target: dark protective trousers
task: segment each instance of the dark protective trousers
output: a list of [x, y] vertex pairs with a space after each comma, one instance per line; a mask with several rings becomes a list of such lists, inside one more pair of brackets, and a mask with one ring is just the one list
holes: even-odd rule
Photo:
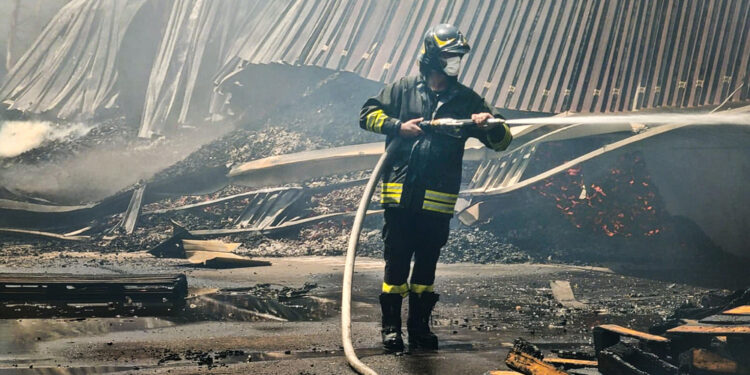
[[450, 216], [433, 214], [422, 211], [416, 212], [398, 208], [387, 208], [384, 215], [385, 223], [383, 230], [385, 268], [383, 292], [405, 294], [410, 290], [407, 284], [412, 257], [414, 258], [414, 265], [411, 275], [411, 291], [418, 293], [425, 291], [432, 292], [436, 268], [441, 248], [446, 244], [449, 233]]

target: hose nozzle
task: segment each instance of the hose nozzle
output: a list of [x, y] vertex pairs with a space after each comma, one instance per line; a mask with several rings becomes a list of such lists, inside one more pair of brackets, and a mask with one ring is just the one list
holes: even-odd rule
[[[432, 126], [433, 127], [460, 127], [476, 125], [472, 119], [463, 119], [443, 118], [426, 121], [420, 122], [420, 127], [424, 128]], [[505, 120], [501, 118], [491, 118], [487, 120], [487, 123], [492, 124], [501, 124], [505, 122]]]

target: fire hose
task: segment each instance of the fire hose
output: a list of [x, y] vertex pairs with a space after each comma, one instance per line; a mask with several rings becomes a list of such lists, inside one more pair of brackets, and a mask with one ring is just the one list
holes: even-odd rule
[[[366, 186], [364, 193], [360, 201], [354, 220], [348, 243], [342, 287], [341, 320], [341, 326], [342, 340], [345, 356], [350, 366], [357, 372], [364, 375], [378, 375], [375, 371], [360, 361], [356, 354], [352, 343], [351, 326], [351, 289], [356, 253], [363, 222], [376, 185], [382, 174], [383, 169], [401, 142], [401, 138], [396, 137], [388, 146], [376, 164]], [[423, 130], [432, 131], [450, 136], [463, 137], [461, 133], [465, 127], [475, 125], [471, 119], [438, 119], [429, 121], [423, 121], [419, 125]], [[504, 119], [489, 119], [487, 123], [496, 124], [504, 123]]]

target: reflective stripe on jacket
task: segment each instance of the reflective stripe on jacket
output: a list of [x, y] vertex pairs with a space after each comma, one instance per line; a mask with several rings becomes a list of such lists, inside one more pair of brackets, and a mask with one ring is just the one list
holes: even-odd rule
[[[381, 189], [381, 204], [385, 207], [398, 207], [431, 212], [441, 214], [452, 215], [461, 183], [462, 161], [465, 141], [469, 137], [475, 137], [488, 147], [497, 151], [505, 150], [513, 138], [507, 126], [503, 125], [487, 131], [474, 127], [468, 128], [461, 132], [443, 133], [429, 130], [419, 137], [403, 140], [383, 173]], [[386, 146], [397, 136], [402, 122], [421, 117], [427, 120], [443, 118], [469, 119], [472, 114], [488, 112], [497, 117], [502, 117], [490, 108], [483, 98], [470, 89], [458, 83], [454, 83], [443, 93], [435, 94], [428, 88], [421, 77], [405, 77], [394, 83], [385, 86], [378, 95], [367, 100], [360, 113], [360, 128], [386, 135]]]

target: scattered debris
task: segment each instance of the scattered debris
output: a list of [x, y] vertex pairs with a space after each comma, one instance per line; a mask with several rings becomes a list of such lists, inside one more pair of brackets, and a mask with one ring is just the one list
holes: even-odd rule
[[505, 360], [506, 365], [512, 369], [526, 375], [566, 375], [567, 373], [559, 370], [553, 365], [544, 362], [544, 358], [539, 348], [521, 339], [517, 339], [514, 343], [514, 345]]
[[238, 243], [226, 243], [216, 240], [190, 240], [184, 239], [182, 241], [187, 257], [197, 252], [215, 252], [230, 253], [238, 248], [242, 244]]
[[[705, 320], [680, 320], [676, 326], [666, 329], [664, 324], [656, 325], [653, 330], [666, 332], [664, 336], [647, 333], [612, 324], [599, 325], [593, 328], [594, 348], [597, 360], [563, 358], [562, 351], [555, 351], [559, 358], [545, 358], [539, 348], [521, 339], [517, 340], [505, 361], [509, 367], [524, 374], [566, 374], [551, 365], [566, 369], [578, 368], [591, 369], [605, 375], [669, 375], [688, 374], [695, 375], [718, 374], [750, 374], [750, 324], [746, 321], [734, 320], [730, 326], [723, 320], [711, 315], [718, 324], [712, 324]], [[733, 293], [727, 298], [715, 298], [715, 304], [725, 307], [746, 299], [750, 288]], [[741, 305], [726, 309], [717, 315], [735, 318], [750, 315], [750, 305]], [[716, 306], [710, 305], [692, 309], [690, 315], [697, 318], [716, 313]], [[685, 314], [685, 308], [677, 309], [676, 314]]]
[[271, 193], [263, 195], [256, 195], [248, 204], [244, 210], [235, 221], [235, 226], [242, 228], [263, 229], [274, 225], [278, 225], [288, 220], [290, 216], [294, 217], [294, 213], [288, 213], [289, 208], [300, 199], [303, 194], [302, 188], [294, 188]]
[[263, 283], [247, 288], [232, 288], [201, 292], [189, 297], [189, 307], [181, 317], [172, 319], [192, 321], [210, 320], [253, 321], [274, 321], [278, 322], [319, 320], [334, 314], [336, 305], [335, 301], [308, 295], [318, 285], [314, 283], [306, 283], [300, 288], [267, 284]]
[[570, 308], [583, 309], [586, 305], [578, 301], [575, 298], [569, 281], [556, 280], [550, 282], [550, 286], [553, 294], [556, 300], [565, 307]]
[[233, 253], [242, 244], [238, 243], [226, 243], [216, 240], [195, 240], [183, 239], [182, 243], [186, 259], [193, 264], [201, 264], [207, 267], [214, 268], [230, 268], [260, 266], [270, 265], [270, 262], [254, 260], [250, 258]]
[[600, 352], [598, 356], [598, 370], [604, 374], [643, 375], [677, 375], [679, 371], [677, 367], [661, 359], [656, 355], [642, 350], [630, 344], [619, 342], [616, 344], [608, 347]]

